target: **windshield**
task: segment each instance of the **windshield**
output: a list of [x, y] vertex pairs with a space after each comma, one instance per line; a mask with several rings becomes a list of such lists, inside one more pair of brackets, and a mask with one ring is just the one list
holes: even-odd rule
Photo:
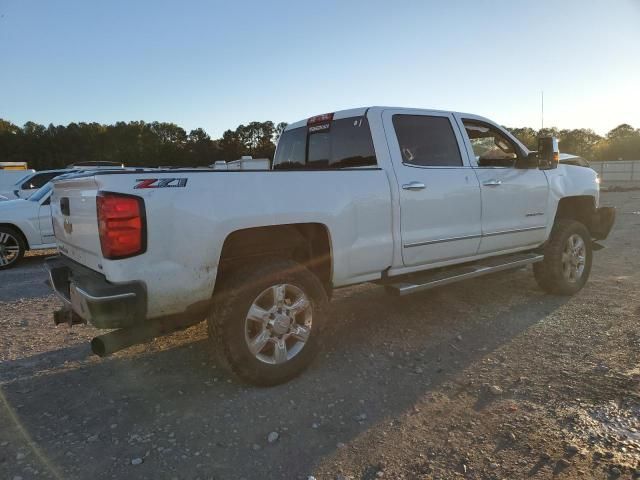
[[19, 180], [14, 183], [14, 185], [19, 185], [23, 182], [27, 180], [29, 178], [35, 174], [33, 173], [29, 173], [29, 174], [22, 176]]
[[37, 190], [27, 198], [29, 201], [38, 202], [40, 201], [51, 191], [52, 187], [52, 183], [49, 182]]

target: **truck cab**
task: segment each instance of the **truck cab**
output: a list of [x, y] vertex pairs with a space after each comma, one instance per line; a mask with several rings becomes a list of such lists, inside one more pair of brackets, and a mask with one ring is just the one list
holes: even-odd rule
[[[550, 195], [550, 178], [565, 174], [554, 169], [541, 169], [538, 164], [528, 161], [531, 152], [506, 130], [488, 119], [470, 114], [419, 109], [373, 107], [317, 116], [288, 126], [280, 140], [273, 164], [274, 169], [311, 170], [333, 168], [382, 168], [388, 175], [391, 201], [394, 206], [394, 243], [393, 260], [387, 274], [391, 276], [421, 270], [428, 266], [438, 267], [498, 254], [502, 254], [535, 248], [544, 243], [553, 223], [557, 199]], [[596, 202], [598, 191], [594, 174], [576, 194], [591, 196]]]

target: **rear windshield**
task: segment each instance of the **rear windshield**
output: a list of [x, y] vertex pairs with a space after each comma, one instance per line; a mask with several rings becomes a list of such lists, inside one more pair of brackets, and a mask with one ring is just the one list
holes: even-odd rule
[[272, 168], [279, 170], [294, 169], [332, 169], [362, 167], [376, 167], [377, 164], [370, 131], [366, 117], [351, 117], [328, 122], [324, 124], [301, 127], [285, 131], [279, 141]]

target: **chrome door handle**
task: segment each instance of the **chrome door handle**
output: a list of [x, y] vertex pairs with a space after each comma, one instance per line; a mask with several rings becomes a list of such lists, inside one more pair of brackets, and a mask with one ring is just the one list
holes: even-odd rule
[[482, 184], [485, 186], [500, 186], [502, 183], [502, 181], [500, 180], [492, 179]]
[[421, 190], [426, 188], [425, 184], [421, 182], [414, 181], [407, 184], [402, 184], [402, 188], [406, 190]]

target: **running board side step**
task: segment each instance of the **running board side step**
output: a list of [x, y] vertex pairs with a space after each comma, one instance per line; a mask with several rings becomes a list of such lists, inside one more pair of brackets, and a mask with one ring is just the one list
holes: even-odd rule
[[542, 261], [544, 256], [538, 253], [521, 253], [489, 258], [472, 263], [408, 275], [398, 279], [390, 278], [383, 284], [387, 292], [396, 296], [402, 296], [413, 293], [488, 274], [506, 270], [514, 269]]

